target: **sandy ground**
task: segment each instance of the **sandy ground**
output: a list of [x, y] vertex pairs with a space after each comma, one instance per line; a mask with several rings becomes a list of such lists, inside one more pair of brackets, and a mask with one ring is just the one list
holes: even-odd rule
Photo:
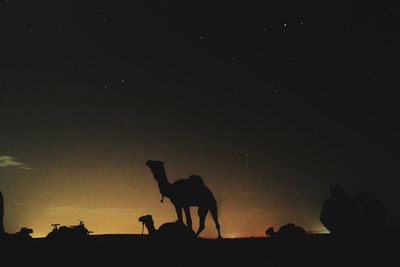
[[328, 235], [311, 235], [299, 240], [284, 240], [268, 238], [254, 238], [214, 240], [200, 239], [189, 241], [163, 240], [154, 240], [145, 235], [100, 235], [91, 236], [85, 240], [63, 240], [53, 241], [42, 239], [35, 239], [23, 241], [0, 241], [2, 249], [0, 266], [159, 266], [299, 266], [400, 266], [399, 261], [400, 245], [395, 237], [376, 240], [370, 238], [356, 239], [335, 239]]

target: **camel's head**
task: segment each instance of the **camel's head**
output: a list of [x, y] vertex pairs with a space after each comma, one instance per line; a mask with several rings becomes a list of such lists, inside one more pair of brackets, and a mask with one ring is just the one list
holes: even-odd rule
[[275, 235], [276, 234], [273, 227], [269, 227], [266, 231], [265, 233], [271, 237]]
[[154, 176], [154, 177], [158, 182], [163, 181], [164, 181], [166, 177], [164, 165], [164, 162], [160, 161], [148, 160], [146, 163], [146, 164], [151, 170]]
[[153, 221], [152, 216], [153, 215], [145, 215], [138, 218], [139, 222], [141, 222], [145, 224], [146, 223], [151, 222]]
[[152, 169], [156, 169], [163, 168], [164, 166], [164, 162], [160, 161], [150, 160], [149, 159], [146, 163], [147, 166]]
[[345, 198], [346, 196], [346, 194], [343, 188], [344, 187], [342, 187], [338, 185], [333, 185], [329, 187], [329, 192], [331, 195], [332, 196], [336, 198]]
[[364, 204], [368, 202], [368, 200], [372, 198], [370, 194], [367, 192], [360, 192], [362, 193], [358, 193], [355, 195], [355, 199], [359, 202], [361, 203], [365, 203]]
[[33, 231], [33, 230], [29, 228], [24, 227], [20, 229], [20, 232], [23, 234], [28, 235], [34, 232]]

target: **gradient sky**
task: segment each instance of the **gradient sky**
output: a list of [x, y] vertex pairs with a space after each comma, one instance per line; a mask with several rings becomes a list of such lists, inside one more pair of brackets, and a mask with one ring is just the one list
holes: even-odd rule
[[[254, 3], [228, 1], [107, 1], [103, 0], [49, 1], [0, 0], [0, 190], [4, 193], [6, 231], [13, 232], [24, 226], [33, 228], [35, 236], [43, 236], [51, 230], [50, 223], [73, 225], [84, 219], [87, 228], [95, 233], [141, 233], [141, 226], [137, 219], [140, 215], [153, 214], [156, 226], [176, 219], [173, 206], [167, 201], [161, 203], [157, 185], [145, 163], [149, 159], [164, 161], [170, 181], [196, 174], [201, 176], [217, 198], [222, 232], [225, 237], [263, 236], [266, 228], [293, 222], [310, 231], [324, 231], [318, 216], [330, 184], [341, 184], [349, 194], [367, 190], [386, 205], [390, 224], [399, 225], [398, 203], [399, 153], [399, 67], [398, 32], [399, 4], [395, 1], [291, 1], [261, 1]], [[207, 218], [205, 236], [217, 237], [211, 218]], [[197, 211], [192, 208], [192, 217], [197, 228]]]

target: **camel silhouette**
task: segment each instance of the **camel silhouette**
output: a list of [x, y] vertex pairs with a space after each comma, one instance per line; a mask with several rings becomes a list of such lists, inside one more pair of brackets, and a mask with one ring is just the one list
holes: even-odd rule
[[11, 234], [6, 233], [5, 236], [8, 238], [20, 240], [28, 240], [33, 238], [29, 235], [34, 232], [33, 231], [32, 229], [24, 227], [22, 227], [19, 232], [18, 232]]
[[151, 170], [158, 184], [160, 192], [162, 196], [161, 202], [164, 196], [168, 197], [175, 207], [178, 219], [179, 222], [183, 223], [182, 216], [182, 209], [184, 210], [186, 217], [186, 222], [190, 229], [192, 229], [192, 221], [190, 213], [190, 207], [197, 206], [198, 208], [199, 222], [199, 227], [196, 236], [197, 236], [205, 229], [205, 219], [209, 210], [215, 222], [216, 228], [218, 232], [218, 238], [222, 238], [220, 231], [220, 226], [218, 220], [218, 216], [216, 200], [213, 194], [205, 184], [200, 176], [193, 175], [186, 179], [180, 179], [172, 183], [169, 182], [165, 170], [164, 163], [161, 161], [150, 160], [145, 163]]
[[52, 224], [53, 228], [51, 232], [50, 232], [46, 235], [46, 239], [71, 239], [82, 240], [88, 237], [92, 232], [88, 230], [85, 226], [83, 221], [80, 221], [79, 225], [69, 226], [60, 226], [59, 228], [59, 224]]
[[21, 231], [12, 234], [6, 233], [4, 227], [4, 221], [3, 223], [4, 217], [4, 201], [2, 192], [0, 190], [0, 239], [6, 238], [10, 239], [15, 239], [22, 240], [29, 239], [33, 238], [29, 235], [34, 232], [33, 231], [32, 229], [24, 227], [19, 230]]
[[274, 238], [283, 239], [287, 240], [288, 239], [300, 239], [306, 236], [306, 232], [303, 228], [292, 223], [290, 223], [280, 227], [278, 231], [276, 233], [273, 227], [269, 227], [266, 231], [265, 233], [271, 237]]
[[150, 236], [162, 239], [187, 240], [195, 239], [196, 236], [192, 229], [182, 223], [178, 221], [165, 223], [156, 230], [154, 226], [154, 222], [151, 215], [140, 216], [139, 220], [147, 229]]

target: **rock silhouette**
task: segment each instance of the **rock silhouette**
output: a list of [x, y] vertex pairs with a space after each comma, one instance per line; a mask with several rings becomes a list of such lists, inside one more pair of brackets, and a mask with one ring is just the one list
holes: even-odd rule
[[273, 227], [269, 227], [266, 231], [266, 234], [270, 236], [270, 237], [282, 239], [300, 239], [306, 236], [306, 231], [301, 227], [297, 226], [293, 223], [289, 223], [289, 224], [284, 225], [279, 228], [278, 232], [275, 232]]
[[83, 220], [82, 222], [81, 220], [79, 225], [71, 226], [59, 226], [59, 224], [53, 224], [53, 230], [49, 233], [47, 234], [46, 239], [58, 239], [77, 240], [84, 239], [89, 236], [90, 232], [84, 225]]
[[320, 216], [320, 221], [332, 234], [345, 236], [353, 234], [357, 232], [359, 225], [359, 215], [355, 207], [354, 201], [350, 198], [347, 195], [342, 187], [337, 185], [332, 185], [329, 190], [330, 195], [323, 205]]
[[199, 222], [199, 228], [196, 234], [197, 236], [205, 229], [205, 219], [209, 210], [215, 222], [216, 228], [218, 232], [218, 238], [222, 238], [220, 231], [220, 226], [218, 220], [218, 216], [216, 200], [213, 194], [205, 184], [200, 176], [193, 175], [187, 179], [180, 179], [171, 184], [168, 180], [163, 161], [156, 161], [150, 160], [145, 163], [151, 170], [158, 184], [162, 199], [164, 196], [168, 197], [175, 207], [178, 219], [179, 222], [183, 223], [182, 216], [182, 208], [185, 212], [187, 224], [192, 230], [192, 221], [190, 213], [190, 207], [195, 206], [200, 207], [198, 208]]
[[187, 226], [181, 222], [178, 221], [165, 223], [156, 230], [154, 226], [154, 222], [151, 215], [140, 216], [139, 220], [147, 229], [150, 236], [160, 239], [187, 240], [195, 239], [196, 236], [192, 229]]

